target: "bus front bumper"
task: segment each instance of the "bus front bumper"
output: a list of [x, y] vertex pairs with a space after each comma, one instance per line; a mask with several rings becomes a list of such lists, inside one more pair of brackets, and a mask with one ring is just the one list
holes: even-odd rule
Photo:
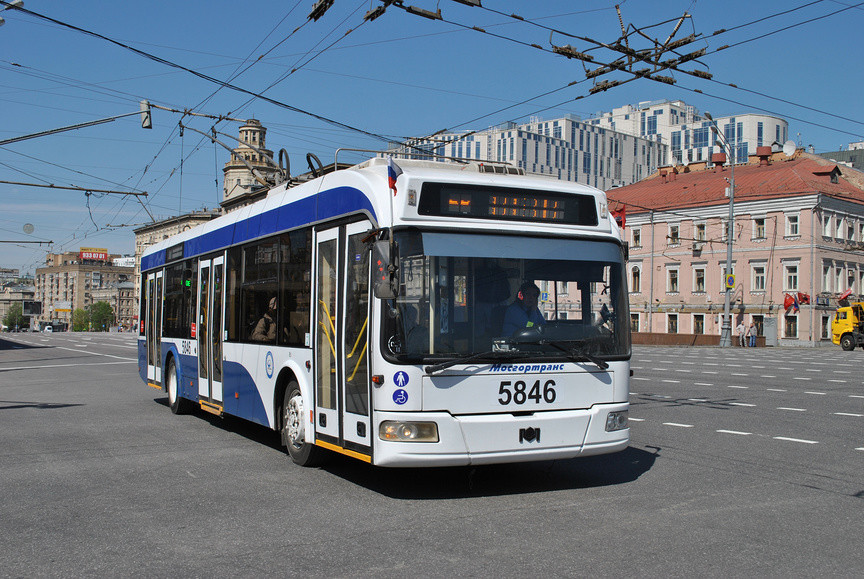
[[454, 466], [564, 459], [622, 451], [629, 445], [629, 428], [608, 432], [606, 428], [607, 417], [614, 412], [626, 412], [630, 406], [626, 403], [598, 404], [589, 409], [540, 412], [524, 416], [509, 414], [487, 414], [456, 416], [443, 412], [406, 413], [376, 412], [376, 424], [386, 421], [411, 421], [434, 422], [438, 430], [438, 442], [401, 442], [382, 440], [376, 436], [373, 462], [377, 465], [393, 467]]

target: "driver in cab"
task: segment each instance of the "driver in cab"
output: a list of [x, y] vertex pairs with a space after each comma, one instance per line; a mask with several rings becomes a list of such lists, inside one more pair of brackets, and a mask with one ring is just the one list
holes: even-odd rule
[[526, 281], [520, 287], [515, 300], [506, 310], [504, 318], [502, 331], [505, 336], [510, 336], [518, 330], [526, 328], [543, 326], [547, 323], [538, 307], [538, 301], [540, 294], [540, 289], [532, 282]]

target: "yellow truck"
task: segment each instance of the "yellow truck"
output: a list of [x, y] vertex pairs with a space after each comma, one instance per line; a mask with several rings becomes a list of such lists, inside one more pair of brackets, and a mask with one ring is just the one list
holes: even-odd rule
[[860, 346], [864, 347], [864, 302], [856, 302], [844, 307], [840, 307], [836, 310], [834, 318], [831, 325], [833, 343], [841, 346], [844, 350], [849, 351], [853, 350], [856, 346]]

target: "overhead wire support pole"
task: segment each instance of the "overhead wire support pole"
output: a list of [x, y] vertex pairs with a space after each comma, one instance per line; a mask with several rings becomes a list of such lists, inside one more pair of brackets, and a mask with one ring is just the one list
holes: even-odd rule
[[78, 124], [58, 128], [7, 139], [0, 141], [0, 146], [40, 137], [59, 133], [111, 122], [120, 118], [136, 115], [141, 115], [141, 110], [136, 112], [123, 114]]
[[21, 182], [0, 180], [0, 183], [13, 185], [33, 187], [79, 191], [93, 193], [116, 194], [120, 195], [143, 196], [148, 196], [148, 192], [129, 192], [88, 188], [82, 187], [62, 186], [51, 184], [42, 184]]

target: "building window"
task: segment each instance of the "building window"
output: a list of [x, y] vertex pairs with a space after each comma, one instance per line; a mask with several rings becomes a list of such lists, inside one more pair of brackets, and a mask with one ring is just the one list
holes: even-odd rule
[[751, 287], [753, 292], [764, 292], [766, 285], [766, 265], [752, 265], [752, 276]]
[[697, 241], [706, 241], [706, 224], [702, 223], [695, 224], [695, 234], [694, 236]]
[[679, 233], [680, 229], [678, 225], [669, 225], [668, 243], [671, 245], [676, 245], [680, 243], [680, 237]]
[[822, 228], [822, 235], [825, 237], [831, 237], [832, 231], [832, 215], [823, 215]]
[[704, 267], [694, 268], [693, 293], [705, 293], [705, 278], [706, 272]]
[[679, 272], [677, 268], [673, 269], [669, 269], [667, 273], [667, 293], [679, 293], [679, 280], [678, 276]]
[[641, 247], [641, 229], [637, 228], [633, 228], [631, 232], [632, 243], [633, 247]]
[[786, 215], [786, 236], [799, 236], [799, 217], [796, 213], [795, 215]]
[[836, 291], [838, 292], [842, 291], [844, 282], [843, 268], [838, 266], [836, 269]]
[[698, 335], [704, 334], [704, 328], [705, 318], [704, 314], [693, 314], [693, 333]]
[[630, 324], [632, 332], [638, 332], [640, 325], [640, 315], [637, 313], [631, 313], [630, 318]]
[[764, 335], [763, 331], [764, 327], [764, 315], [753, 315], [752, 320], [756, 328], [757, 336], [762, 336]]
[[830, 333], [830, 316], [823, 315], [821, 318], [821, 339], [826, 340], [831, 338]]
[[765, 234], [765, 218], [754, 218], [754, 224], [753, 235], [754, 239], [765, 239], [766, 235]]
[[784, 276], [785, 284], [784, 291], [798, 291], [798, 264], [792, 265], [784, 265]]
[[667, 333], [672, 334], [678, 334], [678, 314], [667, 314]]
[[630, 291], [633, 293], [641, 293], [641, 268], [638, 266], [634, 266], [631, 271], [631, 278]]
[[784, 318], [784, 338], [797, 338], [798, 334], [797, 315], [785, 315]]

